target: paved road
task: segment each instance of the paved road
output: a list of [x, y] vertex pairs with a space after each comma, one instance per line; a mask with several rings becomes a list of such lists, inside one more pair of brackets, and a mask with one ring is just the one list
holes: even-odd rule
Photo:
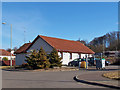
[[18, 71], [3, 71], [2, 74], [2, 88], [104, 88], [102, 87], [101, 87], [90, 85], [85, 84], [81, 83], [79, 83], [73, 80], [73, 77], [77, 75], [83, 75], [89, 73], [96, 72], [94, 71], [90, 71], [80, 70], [78, 71], [67, 71], [51, 72], [53, 71], [49, 72], [26, 72], [20, 71], [22, 72]]
[[84, 71], [72, 71], [56, 72], [15, 72], [3, 71], [2, 78], [3, 76], [2, 84], [2, 88], [87, 88], [85, 87], [90, 88], [97, 88], [97, 87], [90, 85], [83, 84], [81, 83], [77, 83], [77, 82], [73, 80], [73, 76], [80, 74], [84, 74], [88, 72]]

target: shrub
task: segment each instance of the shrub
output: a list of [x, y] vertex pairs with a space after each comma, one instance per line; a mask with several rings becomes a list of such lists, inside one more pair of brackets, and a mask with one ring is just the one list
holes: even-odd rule
[[20, 66], [23, 68], [24, 68], [28, 67], [28, 63], [24, 63]]
[[2, 60], [8, 61], [8, 58], [7, 57], [3, 57]]
[[46, 68], [44, 69], [49, 68], [50, 64], [49, 60], [47, 59], [47, 55], [43, 49], [42, 47], [41, 47], [38, 53], [38, 60], [39, 58], [38, 62], [38, 66], [41, 68]]
[[37, 52], [34, 50], [30, 52], [32, 53], [28, 56], [26, 56], [26, 60], [25, 61], [29, 64], [27, 65], [33, 68], [33, 69], [37, 67]]
[[26, 56], [26, 60], [24, 60], [28, 63], [28, 67], [32, 69], [33, 69], [42, 68], [40, 69], [45, 68], [43, 69], [49, 68], [50, 65], [49, 60], [48, 60], [46, 55], [47, 55], [43, 49], [42, 46], [38, 52], [35, 51], [37, 50], [33, 50], [29, 56]]
[[54, 48], [53, 50], [49, 55], [49, 60], [51, 64], [52, 69], [55, 65], [56, 66], [61, 67], [62, 65], [61, 59], [58, 54], [57, 50]]
[[117, 57], [113, 64], [114, 65], [120, 65], [120, 57]]

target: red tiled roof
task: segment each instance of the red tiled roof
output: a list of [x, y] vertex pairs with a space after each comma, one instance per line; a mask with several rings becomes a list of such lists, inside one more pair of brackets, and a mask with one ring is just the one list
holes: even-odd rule
[[59, 51], [64, 52], [74, 52], [79, 53], [90, 54], [94, 54], [94, 52], [90, 49], [81, 43], [82, 42], [76, 41], [68, 40], [56, 38], [50, 37], [39, 35], [38, 35], [34, 41], [32, 43], [27, 49], [27, 50], [33, 45], [36, 40], [40, 37], [44, 40], [50, 45], [55, 48]]
[[94, 52], [86, 46], [81, 43], [82, 42], [76, 41], [68, 40], [56, 38], [44, 36], [38, 35], [48, 43], [59, 51], [72, 52], [81, 53], [94, 54]]
[[32, 44], [30, 43], [26, 43], [23, 45], [18, 49], [17, 50], [15, 53], [15, 54], [24, 53], [25, 53], [27, 48]]
[[[3, 49], [0, 49], [0, 56], [11, 56], [11, 53]], [[12, 56], [14, 56], [13, 53]]]

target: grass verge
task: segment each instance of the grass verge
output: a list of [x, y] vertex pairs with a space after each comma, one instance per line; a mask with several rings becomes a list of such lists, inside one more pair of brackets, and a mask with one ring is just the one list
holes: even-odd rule
[[108, 78], [111, 79], [120, 80], [120, 71], [116, 71], [112, 72], [111, 71], [107, 73], [102, 74], [104, 75], [103, 76]]
[[[6, 69], [11, 68], [11, 66], [0, 66], [0, 69]], [[13, 67], [13, 66], [12, 65], [12, 67]]]

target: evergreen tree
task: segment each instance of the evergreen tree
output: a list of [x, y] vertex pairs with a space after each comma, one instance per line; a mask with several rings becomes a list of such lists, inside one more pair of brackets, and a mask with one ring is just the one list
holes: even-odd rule
[[26, 56], [26, 62], [28, 63], [28, 67], [29, 65], [32, 69], [41, 68], [49, 68], [50, 64], [49, 60], [47, 59], [46, 54], [42, 47], [41, 47], [39, 51], [37, 53], [36, 50], [33, 50], [29, 56]]
[[41, 47], [38, 53], [39, 63], [38, 61], [38, 66], [41, 68], [49, 68], [50, 67], [50, 63], [48, 59], [47, 60], [47, 55], [45, 51], [44, 51], [42, 47]]
[[29, 66], [33, 69], [37, 67], [37, 63], [38, 57], [37, 59], [37, 54], [36, 50], [31, 51], [31, 54], [28, 56], [26, 56], [26, 60], [25, 61], [27, 62], [28, 66]]
[[51, 64], [51, 67], [57, 66], [61, 67], [62, 65], [61, 59], [58, 54], [57, 50], [54, 48], [53, 50], [49, 55], [49, 60]]

